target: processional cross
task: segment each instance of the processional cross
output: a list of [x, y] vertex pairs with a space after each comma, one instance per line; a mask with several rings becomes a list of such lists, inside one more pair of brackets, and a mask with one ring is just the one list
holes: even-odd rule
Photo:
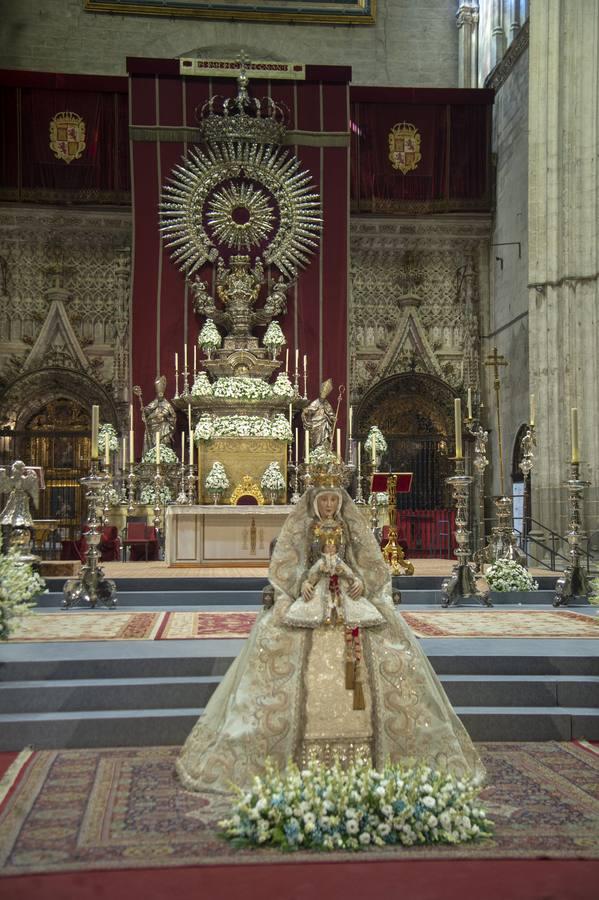
[[502, 355], [498, 354], [497, 348], [493, 347], [493, 353], [489, 354], [485, 363], [486, 366], [493, 366], [494, 372], [494, 387], [496, 399], [496, 413], [499, 455], [500, 477], [500, 485], [501, 495], [503, 496], [505, 492], [504, 487], [503, 442], [502, 444], [500, 398], [500, 388], [499, 367], [507, 367], [508, 363]]

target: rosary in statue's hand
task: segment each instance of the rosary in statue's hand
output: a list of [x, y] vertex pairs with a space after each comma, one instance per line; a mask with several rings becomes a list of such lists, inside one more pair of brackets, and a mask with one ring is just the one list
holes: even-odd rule
[[357, 599], [363, 591], [363, 585], [362, 581], [357, 577], [352, 583], [349, 588], [349, 594], [352, 599]]
[[302, 585], [302, 593], [303, 599], [307, 602], [311, 600], [314, 592], [314, 585], [307, 581]]

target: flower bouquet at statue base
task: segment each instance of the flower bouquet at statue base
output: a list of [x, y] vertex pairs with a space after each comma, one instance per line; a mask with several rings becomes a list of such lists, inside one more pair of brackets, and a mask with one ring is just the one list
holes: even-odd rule
[[214, 504], [217, 505], [220, 498], [229, 487], [230, 483], [223, 465], [219, 462], [215, 461], [205, 480], [204, 485], [208, 493], [212, 494]]
[[492, 591], [503, 592], [534, 591], [538, 590], [538, 582], [530, 575], [526, 569], [515, 560], [505, 559], [499, 559], [487, 569], [484, 576]]

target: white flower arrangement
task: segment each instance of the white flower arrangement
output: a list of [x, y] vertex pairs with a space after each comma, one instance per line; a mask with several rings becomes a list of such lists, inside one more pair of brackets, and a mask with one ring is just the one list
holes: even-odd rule
[[207, 491], [214, 494], [218, 494], [222, 493], [228, 489], [230, 485], [224, 466], [219, 461], [215, 461], [212, 466], [205, 480], [205, 487]]
[[213, 387], [205, 371], [200, 371], [196, 376], [194, 383], [191, 389], [191, 396], [211, 396], [213, 393]]
[[219, 377], [213, 387], [213, 393], [215, 397], [222, 398], [229, 398], [242, 400], [269, 399], [272, 395], [272, 386], [260, 379], [256, 379], [245, 376], [232, 376], [230, 377]]
[[374, 501], [376, 506], [384, 507], [389, 505], [389, 496], [388, 492], [375, 492], [374, 497]]
[[[154, 505], [156, 501], [156, 492], [154, 484], [147, 484], [142, 489], [140, 495], [140, 502], [144, 505]], [[170, 489], [167, 485], [163, 485], [160, 490], [159, 494], [161, 506], [165, 506], [172, 502], [172, 494]]]
[[98, 434], [98, 450], [102, 456], [105, 452], [105, 443], [108, 438], [108, 444], [110, 452], [116, 452], [119, 448], [119, 440], [117, 432], [113, 425], [109, 423], [105, 423], [100, 426]]
[[117, 490], [112, 487], [107, 490], [107, 497], [109, 506], [118, 506], [121, 502], [121, 498]]
[[370, 429], [363, 445], [364, 451], [369, 459], [372, 452], [372, 437], [374, 434], [375, 442], [375, 446], [378, 454], [382, 455], [387, 451], [388, 447], [387, 442], [379, 428], [374, 424]]
[[286, 339], [279, 324], [276, 320], [270, 321], [270, 323], [264, 335], [263, 341], [263, 345], [268, 348], [275, 351], [286, 344]]
[[[161, 464], [171, 464], [179, 462], [177, 455], [171, 447], [161, 444], [160, 451], [160, 458]], [[151, 446], [144, 454], [141, 461], [143, 463], [156, 464], [156, 448]]]
[[328, 769], [315, 761], [300, 771], [293, 763], [281, 775], [272, 762], [267, 759], [264, 775], [255, 778], [249, 791], [236, 788], [236, 799], [231, 816], [219, 823], [226, 837], [238, 846], [273, 845], [288, 851], [300, 849], [331, 850], [360, 850], [373, 846], [447, 843], [454, 844], [489, 837], [492, 833], [492, 825], [478, 797], [482, 786], [480, 779], [465, 777], [457, 778], [422, 765], [412, 768], [388, 764], [380, 773], [363, 760], [349, 765], [337, 761]]
[[217, 349], [221, 346], [222, 340], [221, 336], [212, 319], [208, 318], [201, 330], [198, 337], [198, 344], [204, 351]]
[[0, 641], [8, 639], [12, 630], [20, 618], [31, 613], [31, 608], [35, 605], [34, 598], [47, 590], [44, 580], [27, 564], [23, 565], [18, 560], [16, 550], [9, 550], [7, 554], [0, 556]]
[[490, 566], [485, 573], [485, 578], [492, 590], [499, 592], [514, 591], [533, 591], [538, 590], [538, 583], [528, 572], [524, 567], [514, 560], [500, 559]]
[[196, 442], [209, 440], [221, 437], [265, 437], [288, 442], [292, 442], [292, 434], [287, 417], [282, 414], [277, 414], [271, 419], [261, 416], [232, 415], [228, 416], [212, 416], [208, 414], [203, 414], [197, 424], [194, 432]]
[[260, 484], [263, 490], [276, 494], [277, 494], [285, 490], [285, 482], [278, 462], [274, 461], [269, 464], [262, 476]]
[[324, 445], [320, 445], [310, 451], [309, 458], [309, 464], [312, 464], [325, 466], [338, 462], [337, 456], [329, 448]]
[[290, 400], [295, 397], [295, 389], [286, 372], [282, 372], [277, 375], [277, 377], [272, 387], [272, 395], [279, 397], [283, 397]]

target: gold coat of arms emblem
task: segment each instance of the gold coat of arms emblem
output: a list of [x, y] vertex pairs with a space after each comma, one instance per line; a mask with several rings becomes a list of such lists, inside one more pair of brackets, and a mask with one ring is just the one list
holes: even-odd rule
[[55, 115], [50, 121], [49, 131], [50, 135], [50, 148], [57, 159], [62, 159], [68, 164], [75, 159], [79, 159], [86, 147], [86, 129], [85, 122], [78, 114], [68, 111], [63, 111]]
[[389, 158], [393, 167], [405, 174], [416, 169], [422, 157], [420, 152], [421, 136], [417, 128], [412, 123], [402, 122], [394, 125], [389, 134]]

